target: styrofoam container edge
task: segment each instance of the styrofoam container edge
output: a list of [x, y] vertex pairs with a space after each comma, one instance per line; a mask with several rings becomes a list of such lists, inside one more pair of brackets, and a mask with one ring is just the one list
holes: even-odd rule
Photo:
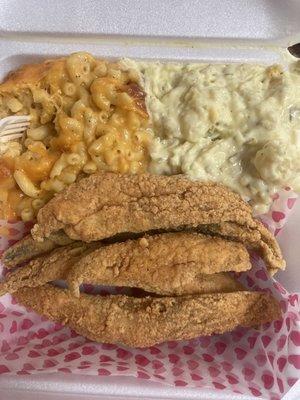
[[[38, 0], [28, 0], [24, 2], [17, 0], [6, 1], [0, 0], [0, 75], [1, 79], [10, 71], [23, 64], [82, 50], [88, 51], [96, 55], [111, 58], [124, 57], [184, 61], [278, 63], [285, 64], [289, 58], [286, 47], [300, 40], [300, 2], [296, 0], [254, 0], [250, 1], [220, 0], [201, 1], [191, 0], [184, 2], [176, 0], [141, 2], [137, 0], [67, 1], [54, 0], [42, 3]], [[217, 391], [169, 387], [131, 378], [104, 378], [85, 376], [54, 375], [44, 374], [39, 376], [15, 377], [0, 376], [0, 400], [33, 399], [92, 399], [96, 398], [115, 399], [216, 399], [248, 400], [252, 397]], [[299, 399], [299, 384], [284, 399]], [[300, 287], [300, 277], [295, 274], [291, 280]], [[281, 242], [283, 251], [289, 240], [284, 238]], [[300, 209], [296, 217], [300, 220]]]

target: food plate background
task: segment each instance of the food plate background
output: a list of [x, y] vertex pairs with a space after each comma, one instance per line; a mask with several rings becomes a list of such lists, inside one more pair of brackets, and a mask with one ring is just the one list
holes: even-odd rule
[[[300, 3], [296, 1], [239, 1], [237, 6], [235, 1], [188, 1], [143, 2], [142, 10], [138, 1], [89, 1], [82, 5], [80, 1], [50, 1], [39, 10], [40, 2], [31, 0], [25, 3], [18, 1], [0, 1], [0, 75], [4, 75], [21, 64], [84, 49], [105, 57], [127, 57], [159, 59], [242, 62], [287, 62], [286, 46], [300, 40], [299, 26], [300, 14]], [[37, 382], [34, 376], [25, 374], [53, 372], [63, 368], [58, 375], [42, 380], [45, 390], [58, 391], [67, 399], [69, 395], [63, 381], [69, 382], [68, 369], [78, 373], [77, 385], [88, 381], [87, 374], [97, 374], [97, 382], [101, 381], [106, 389], [111, 375], [140, 376], [139, 385], [145, 389], [144, 397], [165, 398], [188, 398], [182, 391], [162, 389], [152, 392], [147, 383], [149, 379], [183, 387], [197, 386], [202, 388], [195, 398], [208, 398], [223, 399], [227, 397], [243, 399], [259, 396], [279, 400], [300, 375], [299, 331], [299, 300], [296, 294], [289, 295], [281, 286], [274, 283], [268, 287], [281, 299], [285, 312], [284, 324], [271, 324], [264, 328], [264, 332], [239, 330], [221, 337], [203, 338], [188, 342], [166, 344], [142, 351], [93, 344], [56, 324], [52, 324], [12, 303], [9, 296], [1, 298], [0, 341], [0, 397], [2, 388], [20, 389], [24, 386], [31, 391], [31, 382]], [[294, 202], [295, 195], [287, 190], [280, 199], [275, 200], [273, 212], [265, 220], [273, 230], [281, 228]], [[265, 273], [259, 265], [246, 279], [249, 286], [266, 287]], [[112, 380], [120, 397], [130, 392], [130, 383], [119, 377]], [[106, 399], [112, 392], [108, 390], [103, 392]], [[19, 379], [9, 379], [18, 372]], [[12, 237], [16, 238], [18, 231], [12, 231]]]

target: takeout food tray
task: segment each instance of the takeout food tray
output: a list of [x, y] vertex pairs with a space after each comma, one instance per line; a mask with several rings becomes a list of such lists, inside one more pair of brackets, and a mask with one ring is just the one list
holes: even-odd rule
[[[24, 4], [19, 1], [1, 1], [0, 28], [0, 75], [1, 79], [10, 71], [15, 69], [22, 64], [59, 56], [81, 50], [88, 51], [98, 56], [113, 58], [127, 57], [134, 58], [184, 61], [280, 63], [285, 65], [290, 57], [286, 49], [290, 45], [300, 40], [299, 20], [300, 16], [300, 4], [294, 1], [279, 2], [259, 1], [248, 2], [241, 0], [238, 7], [235, 1], [191, 1], [184, 3], [177, 1], [160, 2], [156, 0], [141, 4], [138, 0], [130, 1], [94, 1], [82, 2], [78, 0], [61, 2], [56, 0], [44, 3], [42, 9], [38, 1], [29, 0]], [[90, 397], [109, 398], [182, 398], [248, 399], [252, 397], [216, 391], [175, 388], [128, 378], [90, 377], [83, 375], [71, 377], [60, 374], [22, 377], [0, 377], [0, 400], [4, 395], [1, 389], [6, 390], [4, 399], [9, 399], [8, 389], [14, 398], [28, 399], [35, 393], [38, 398], [57, 396], [61, 398], [78, 398], [77, 394], [83, 395], [87, 391]], [[281, 242], [284, 253], [288, 242]], [[288, 264], [286, 274], [291, 274]]]

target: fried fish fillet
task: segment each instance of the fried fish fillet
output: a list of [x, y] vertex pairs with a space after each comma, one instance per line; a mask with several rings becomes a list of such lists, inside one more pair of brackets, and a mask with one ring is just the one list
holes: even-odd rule
[[0, 296], [1, 296], [7, 293], [13, 293], [20, 288], [25, 287], [31, 287], [33, 288], [55, 280], [62, 280], [66, 279], [68, 271], [78, 260], [80, 256], [86, 253], [93, 248], [95, 248], [95, 243], [91, 244], [80, 242], [75, 242], [66, 246], [57, 248], [50, 253], [35, 259], [25, 266], [7, 275], [5, 281], [0, 283]]
[[174, 297], [154, 298], [150, 297], [138, 298], [123, 295], [99, 296], [83, 294], [79, 299], [75, 297], [67, 290], [46, 285], [35, 289], [34, 297], [30, 288], [23, 288], [16, 292], [14, 296], [20, 303], [54, 321], [68, 325], [78, 333], [94, 341], [110, 343], [120, 343], [133, 347], [146, 347], [170, 340], [176, 340], [191, 339], [201, 335], [220, 334], [232, 330], [238, 326], [250, 327], [276, 320], [281, 318], [280, 306], [277, 301], [267, 293], [257, 292], [243, 292]]
[[274, 275], [277, 271], [280, 264], [279, 262], [281, 256], [282, 264], [281, 268], [285, 268], [285, 262], [282, 258], [280, 247], [272, 234], [259, 222], [257, 229], [254, 229], [229, 222], [224, 222], [220, 224], [203, 225], [200, 229], [204, 234], [215, 235], [231, 240], [235, 240], [245, 244], [250, 249], [254, 250], [266, 261], [270, 275]]
[[103, 285], [137, 287], [156, 294], [171, 295], [194, 294], [243, 290], [243, 286], [236, 281], [233, 277], [225, 272], [230, 271], [240, 272], [251, 268], [248, 252], [242, 244], [215, 237], [216, 238], [194, 233], [166, 233], [153, 236], [104, 246], [98, 242], [87, 243], [77, 242], [57, 249], [46, 255], [32, 261], [27, 265], [8, 275], [5, 282], [0, 283], [0, 296], [8, 292], [12, 293], [22, 287], [36, 287], [51, 281], [63, 279], [67, 281], [75, 294], [79, 296], [79, 284], [88, 283]]
[[85, 283], [120, 286], [137, 287], [149, 292], [164, 295], [172, 295], [195, 294], [215, 292], [226, 292], [243, 289], [241, 285], [228, 274], [222, 273], [229, 271], [239, 272], [249, 270], [251, 266], [248, 252], [242, 244], [215, 237], [206, 236], [198, 233], [177, 232], [160, 234], [101, 247], [90, 252], [79, 259], [68, 272], [67, 281], [74, 294], [79, 296], [79, 284]]
[[38, 242], [34, 240], [31, 235], [28, 235], [7, 249], [3, 254], [1, 260], [6, 268], [12, 268], [20, 264], [28, 261], [36, 257], [49, 252], [55, 248], [59, 246], [64, 246], [68, 244], [74, 242], [63, 231], [59, 231], [50, 235], [48, 239], [46, 239], [42, 242]]
[[274, 270], [286, 267], [279, 246], [271, 233], [267, 231], [259, 221], [253, 218], [251, 207], [237, 194], [221, 184], [192, 181], [182, 176], [161, 176], [145, 174], [141, 175], [124, 175], [100, 172], [73, 184], [54, 198], [39, 211], [37, 218], [38, 222], [32, 229], [32, 234], [35, 240], [40, 241], [62, 228], [71, 239], [87, 241], [99, 240], [123, 233], [140, 233], [158, 230], [166, 230], [199, 229], [203, 226], [214, 225], [221, 236], [227, 236], [223, 231], [223, 226], [226, 222], [226, 232], [230, 226], [231, 237], [246, 244], [260, 251], [269, 269]]

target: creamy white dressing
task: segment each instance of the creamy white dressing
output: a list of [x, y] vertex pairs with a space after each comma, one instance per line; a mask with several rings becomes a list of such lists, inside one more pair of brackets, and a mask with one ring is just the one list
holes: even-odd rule
[[151, 172], [159, 174], [173, 174], [182, 173], [188, 175], [191, 179], [216, 181], [225, 184], [240, 194], [253, 205], [255, 212], [260, 213], [265, 212], [269, 207], [272, 195], [286, 185], [300, 192], [300, 63], [291, 64], [289, 70], [285, 71], [278, 65], [269, 66], [242, 64], [169, 64], [126, 61], [141, 72], [141, 81], [147, 94], [147, 105], [153, 124], [155, 135], [150, 151], [152, 160], [150, 167]]

